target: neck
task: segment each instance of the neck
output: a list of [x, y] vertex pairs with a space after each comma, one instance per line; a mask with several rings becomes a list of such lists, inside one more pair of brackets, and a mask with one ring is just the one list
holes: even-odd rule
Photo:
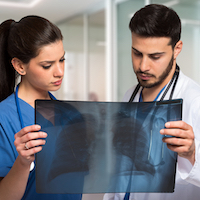
[[38, 99], [50, 99], [48, 91], [37, 90], [33, 88], [22, 83], [20, 83], [18, 91], [18, 97], [20, 98], [30, 105], [34, 108], [35, 104], [35, 100]]
[[165, 85], [163, 85], [163, 87], [148, 88], [144, 88], [142, 92], [142, 96], [143, 102], [151, 101], [155, 101], [154, 100]]

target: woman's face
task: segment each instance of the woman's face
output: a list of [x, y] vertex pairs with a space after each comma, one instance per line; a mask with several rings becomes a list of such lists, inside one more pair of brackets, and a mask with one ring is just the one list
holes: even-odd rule
[[38, 56], [30, 60], [29, 64], [25, 66], [25, 75], [22, 76], [22, 84], [26, 84], [27, 88], [39, 91], [54, 91], [58, 90], [61, 86], [62, 81], [64, 73], [64, 66], [65, 60], [64, 56], [65, 54], [62, 41], [61, 40], [54, 43], [45, 46], [40, 49], [40, 52]]

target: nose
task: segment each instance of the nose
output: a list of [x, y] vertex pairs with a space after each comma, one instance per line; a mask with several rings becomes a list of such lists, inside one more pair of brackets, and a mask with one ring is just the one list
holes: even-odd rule
[[60, 63], [60, 62], [56, 64], [54, 72], [54, 76], [57, 77], [63, 77], [64, 73], [64, 63]]
[[140, 70], [143, 72], [145, 72], [149, 70], [150, 68], [150, 61], [148, 57], [144, 56], [141, 58], [140, 65]]

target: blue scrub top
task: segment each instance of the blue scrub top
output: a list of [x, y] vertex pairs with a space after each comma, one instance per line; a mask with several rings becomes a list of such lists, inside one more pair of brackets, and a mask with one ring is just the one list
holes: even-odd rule
[[[21, 130], [21, 126], [17, 109], [15, 101], [15, 95], [13, 94], [6, 99], [0, 103], [0, 177], [5, 177], [12, 167], [18, 155], [18, 153], [14, 145], [14, 134]], [[43, 200], [81, 200], [82, 196], [81, 194], [40, 194], [36, 193], [35, 174], [35, 167], [30, 173], [28, 182], [26, 190], [22, 200], [34, 200], [32, 199]], [[34, 125], [34, 112], [35, 112], [34, 108], [21, 99], [19, 101], [23, 122], [24, 120], [24, 126]]]

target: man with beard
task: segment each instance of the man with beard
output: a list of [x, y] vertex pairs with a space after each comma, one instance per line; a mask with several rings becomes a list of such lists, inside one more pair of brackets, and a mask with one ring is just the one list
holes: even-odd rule
[[166, 143], [168, 148], [173, 151], [178, 153], [177, 169], [174, 193], [117, 193], [107, 194], [104, 196], [104, 200], [148, 200], [175, 200], [177, 199], [186, 200], [190, 199], [195, 200], [199, 199], [200, 193], [200, 126], [199, 124], [200, 120], [200, 86], [182, 73], [179, 67], [176, 63], [176, 59], [181, 51], [183, 43], [180, 41], [181, 29], [181, 21], [175, 11], [162, 5], [150, 4], [136, 12], [132, 18], [129, 25], [132, 35], [132, 60], [133, 68], [138, 80], [138, 85], [133, 87], [127, 91], [124, 97], [124, 101], [135, 102], [157, 101], [183, 98], [183, 106], [182, 121], [167, 122], [165, 125], [166, 128], [160, 130], [160, 134], [165, 135], [172, 136], [174, 137], [164, 137], [162, 142]]

